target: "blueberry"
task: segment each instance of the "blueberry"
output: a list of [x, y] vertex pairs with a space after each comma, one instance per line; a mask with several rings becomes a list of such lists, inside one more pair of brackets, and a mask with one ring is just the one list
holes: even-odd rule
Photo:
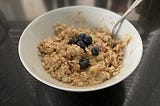
[[91, 44], [92, 44], [92, 37], [88, 35], [86, 35], [83, 40], [84, 42], [87, 46]]
[[79, 64], [81, 69], [85, 69], [85, 68], [89, 67], [90, 63], [88, 58], [82, 58], [79, 60]]
[[79, 42], [80, 41], [84, 41], [84, 42], [86, 45], [87, 46], [91, 44], [92, 42], [92, 38], [88, 35], [84, 33], [81, 33], [78, 37]]
[[78, 37], [79, 42], [80, 41], [83, 41], [85, 36], [87, 35], [85, 33], [81, 33]]
[[92, 55], [97, 56], [99, 53], [99, 47], [96, 46], [91, 49]]
[[79, 46], [83, 49], [85, 49], [86, 46], [84, 42], [82, 41], [78, 41], [77, 44]]
[[76, 44], [78, 40], [78, 38], [77, 37], [73, 37], [69, 42], [68, 44]]

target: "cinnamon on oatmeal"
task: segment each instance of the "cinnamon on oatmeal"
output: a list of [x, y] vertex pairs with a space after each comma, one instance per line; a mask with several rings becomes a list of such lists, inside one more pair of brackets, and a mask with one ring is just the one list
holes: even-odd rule
[[[101, 31], [93, 32], [91, 29], [87, 28], [81, 28], [72, 26], [68, 26], [64, 24], [56, 24], [54, 27], [54, 35], [48, 38], [44, 39], [39, 43], [38, 48], [40, 52], [40, 55], [43, 68], [55, 79], [63, 82], [68, 84], [72, 86], [82, 87], [83, 86], [91, 86], [99, 84], [115, 76], [120, 73], [120, 70], [122, 66], [122, 64], [124, 53], [123, 49], [127, 45], [129, 41], [129, 37], [123, 40], [115, 39], [112, 38], [109, 33], [105, 31]], [[84, 33], [92, 37], [92, 44], [85, 48], [85, 52], [80, 46], [72, 44], [74, 45], [71, 45], [67, 43], [74, 37], [76, 37], [82, 33]], [[90, 64], [87, 68], [83, 69], [80, 68], [79, 61], [82, 57], [85, 58], [89, 59]], [[92, 55], [91, 49], [96, 46], [96, 47], [99, 47], [99, 52], [97, 56]]]

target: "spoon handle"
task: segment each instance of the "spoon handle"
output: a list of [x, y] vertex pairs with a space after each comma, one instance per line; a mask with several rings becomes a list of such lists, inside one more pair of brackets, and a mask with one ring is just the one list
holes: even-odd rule
[[138, 6], [142, 1], [143, 0], [135, 0], [129, 8], [124, 14], [122, 17], [123, 18], [125, 18], [130, 12], [134, 10], [134, 8]]
[[143, 0], [135, 0], [125, 13], [123, 15], [113, 27], [112, 31], [112, 35], [114, 35], [114, 32], [116, 27], [120, 22], [124, 20], [127, 15], [133, 11], [135, 7], [139, 5]]

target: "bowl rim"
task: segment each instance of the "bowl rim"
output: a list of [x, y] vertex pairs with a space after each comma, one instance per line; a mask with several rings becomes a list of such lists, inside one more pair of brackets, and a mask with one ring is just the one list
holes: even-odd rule
[[135, 66], [130, 73], [125, 74], [125, 76], [120, 79], [115, 81], [111, 83], [106, 85], [107, 86], [101, 86], [89, 88], [82, 88], [81, 90], [81, 87], [72, 88], [62, 87], [64, 86], [55, 85], [44, 80], [39, 77], [33, 73], [32, 72], [25, 63], [25, 60], [24, 62], [23, 57], [21, 51], [21, 46], [23, 37], [30, 26], [42, 17], [57, 11], [60, 11], [66, 9], [84, 8], [95, 9], [103, 11], [106, 11], [113, 14], [118, 17], [122, 17], [121, 16], [109, 10], [97, 7], [89, 6], [67, 6], [69, 7], [65, 7], [54, 9], [43, 14], [39, 16], [32, 21], [27, 26], [24, 30], [20, 37], [18, 45], [18, 51], [19, 57], [23, 65], [30, 74], [38, 80], [43, 83], [51, 87], [55, 87], [54, 88], [66, 91], [77, 92], [83, 92], [94, 91], [106, 88], [114, 85], [122, 81], [132, 74], [135, 70], [139, 64], [141, 60], [143, 52], [143, 45], [142, 40], [139, 33], [133, 25], [127, 20], [125, 21], [128, 21], [131, 26], [135, 29], [139, 36], [141, 45], [140, 44], [141, 52], [140, 57], [139, 57]]

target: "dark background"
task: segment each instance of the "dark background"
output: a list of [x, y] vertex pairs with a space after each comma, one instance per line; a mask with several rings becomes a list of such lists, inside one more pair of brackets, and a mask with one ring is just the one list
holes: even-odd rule
[[18, 56], [18, 51], [17, 47], [20, 36], [25, 27], [34, 19], [40, 15], [50, 10], [61, 7], [73, 5], [86, 5], [95, 6], [108, 9], [114, 11], [119, 14], [125, 13], [124, 12], [134, 0], [0, 0], [0, 106], [8, 105], [17, 106], [160, 106], [160, 5], [159, 7], [160, 1], [158, 0], [143, 0], [140, 6], [137, 7], [135, 11], [130, 14], [127, 18], [137, 29], [139, 32], [143, 41], [143, 46], [144, 50], [142, 59], [140, 64], [136, 70], [125, 80], [111, 87], [97, 91], [92, 92], [80, 93], [76, 93], [63, 91], [55, 89], [41, 83], [31, 76], [26, 70], [23, 66]]

